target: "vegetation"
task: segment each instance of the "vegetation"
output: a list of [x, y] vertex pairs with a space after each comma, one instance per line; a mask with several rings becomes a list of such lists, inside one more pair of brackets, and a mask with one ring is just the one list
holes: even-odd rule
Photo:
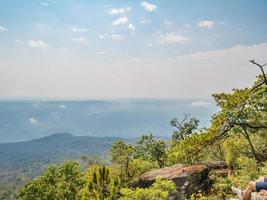
[[249, 88], [239, 89], [235, 89], [230, 93], [222, 93], [213, 95], [215, 101], [220, 109], [212, 118], [210, 127], [200, 130], [198, 128], [199, 120], [194, 117], [190, 118], [186, 114], [183, 120], [173, 119], [171, 123], [175, 130], [170, 141], [166, 141], [158, 139], [151, 134], [143, 135], [135, 144], [122, 141], [117, 141], [112, 145], [110, 153], [111, 163], [106, 164], [95, 159], [89, 161], [86, 171], [81, 169], [78, 163], [73, 161], [66, 162], [58, 166], [52, 166], [41, 176], [29, 182], [21, 188], [19, 198], [23, 200], [32, 199], [48, 200], [51, 199], [78, 199], [111, 200], [115, 199], [128, 200], [167, 200], [171, 194], [175, 193], [176, 187], [172, 181], [159, 178], [150, 188], [139, 188], [135, 186], [136, 181], [141, 174], [155, 168], [160, 168], [179, 163], [188, 164], [201, 163], [221, 160], [226, 161], [229, 167], [229, 173], [227, 177], [221, 176], [215, 174], [212, 187], [210, 191], [197, 191], [191, 196], [191, 200], [200, 200], [227, 199], [231, 194], [231, 186], [236, 186], [244, 188], [250, 180], [254, 180], [259, 176], [267, 175], [267, 78], [261, 65], [252, 60], [251, 62], [261, 68], [262, 74], [258, 76], [253, 86]]
[[174, 183], [172, 181], [168, 180], [164, 180], [160, 178], [156, 180], [156, 182], [149, 188], [144, 188], [146, 189], [141, 188], [131, 189], [128, 188], [124, 189], [124, 187], [121, 191], [122, 197], [119, 199], [124, 200], [164, 200], [168, 199], [169, 196], [176, 191], [176, 187]]
[[64, 199], [69, 200], [75, 199], [78, 194], [82, 188], [84, 183], [83, 175], [81, 171], [77, 162], [72, 161], [68, 161], [57, 167], [55, 166], [50, 166], [46, 172], [41, 176], [34, 180], [28, 183], [22, 188], [19, 196], [21, 200], [43, 199], [47, 199], [60, 200]]

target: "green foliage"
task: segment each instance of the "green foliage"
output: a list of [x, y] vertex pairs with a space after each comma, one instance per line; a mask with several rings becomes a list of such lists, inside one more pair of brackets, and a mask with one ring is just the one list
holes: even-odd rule
[[[263, 152], [266, 152], [267, 148], [261, 145], [262, 149], [258, 149], [253, 139], [260, 136], [263, 140], [261, 141], [265, 142], [267, 128], [266, 124], [267, 116], [267, 85], [263, 84], [258, 87], [247, 88], [243, 89], [234, 89], [232, 93], [222, 93], [213, 95], [214, 98], [217, 104], [220, 108], [220, 111], [211, 118], [212, 126], [200, 133], [185, 137], [173, 146], [170, 151], [171, 153], [170, 157], [172, 162], [193, 163], [203, 160], [201, 153], [206, 150], [210, 146], [216, 146], [223, 143], [227, 138], [230, 140], [236, 139], [237, 140], [244, 140], [245, 146], [240, 143], [239, 142], [238, 149], [228, 146], [233, 149], [226, 149], [228, 145], [224, 145], [226, 148], [221, 151], [222, 153], [226, 150], [229, 162], [233, 162], [230, 165], [234, 165], [234, 159], [238, 159], [232, 154], [228, 154], [231, 152], [237, 154], [241, 152], [251, 158], [255, 159], [259, 163], [264, 162], [267, 158]], [[260, 82], [260, 78], [256, 81], [255, 85]]]
[[114, 143], [111, 149], [111, 158], [112, 162], [116, 164], [116, 165], [119, 170], [119, 175], [123, 186], [129, 186], [143, 173], [153, 168], [156, 168], [159, 161], [162, 166], [167, 157], [166, 154], [166, 144], [161, 141], [157, 140], [151, 135], [149, 136], [143, 136], [136, 146], [131, 145], [126, 143], [122, 141], [118, 141]]
[[109, 173], [109, 169], [107, 167], [103, 166], [98, 169], [98, 173], [93, 173], [93, 175], [92, 179], [89, 183], [88, 188], [89, 193], [84, 192], [82, 197], [86, 200], [87, 199], [104, 200], [108, 199], [109, 200], [117, 199], [119, 188], [120, 187], [118, 178], [116, 178], [116, 177], [112, 180]]
[[21, 189], [19, 197], [22, 200], [30, 200], [34, 199], [39, 200], [60, 200], [64, 199], [69, 200], [74, 200], [77, 196], [84, 184], [84, 180], [83, 175], [81, 171], [77, 162], [73, 161], [68, 161], [58, 166], [50, 166], [48, 170], [41, 176], [36, 179], [29, 182]]
[[177, 118], [172, 119], [171, 122], [171, 126], [176, 128], [177, 130], [174, 131], [172, 135], [172, 141], [176, 143], [183, 139], [187, 136], [188, 136], [192, 135], [195, 130], [197, 130], [198, 124], [199, 124], [199, 120], [196, 118], [195, 117], [188, 119], [188, 115], [185, 115], [184, 119], [180, 122], [179, 122]]
[[124, 143], [126, 142], [121, 141], [117, 141], [112, 145], [111, 152], [111, 161], [115, 163], [119, 166], [120, 170], [120, 176], [123, 182], [127, 183], [135, 174], [134, 170], [133, 169], [133, 158], [135, 150], [135, 148], [131, 145]]
[[137, 143], [137, 157], [140, 157], [145, 159], [146, 160], [155, 161], [158, 165], [161, 168], [165, 166], [166, 165], [167, 155], [167, 146], [165, 142], [164, 141], [155, 139], [155, 137], [151, 134], [147, 135], [143, 135]]
[[154, 184], [149, 188], [141, 188], [131, 189], [127, 188], [121, 189], [121, 191], [122, 197], [118, 199], [123, 200], [168, 200], [169, 196], [176, 191], [176, 187], [174, 183], [172, 181], [168, 180], [164, 180], [160, 178], [158, 178]]

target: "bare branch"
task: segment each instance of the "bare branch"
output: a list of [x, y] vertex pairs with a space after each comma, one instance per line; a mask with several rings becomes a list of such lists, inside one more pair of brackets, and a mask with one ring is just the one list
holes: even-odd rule
[[263, 65], [260, 64], [254, 61], [256, 60], [254, 59], [249, 61], [251, 62], [251, 63], [256, 65], [260, 68], [264, 79], [264, 82], [267, 86], [267, 78], [263, 68], [267, 63]]

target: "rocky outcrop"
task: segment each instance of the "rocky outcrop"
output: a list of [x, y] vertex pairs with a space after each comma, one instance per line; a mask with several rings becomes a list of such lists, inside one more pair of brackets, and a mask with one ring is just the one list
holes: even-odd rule
[[[253, 192], [251, 195], [251, 200], [267, 200], [267, 196], [264, 196], [260, 194], [257, 192]], [[228, 200], [242, 200], [239, 198], [231, 198]]]
[[138, 187], [142, 187], [144, 188], [149, 187], [153, 184], [157, 177], [161, 177], [163, 178], [172, 180], [176, 185], [177, 187], [177, 193], [172, 195], [170, 199], [174, 199], [173, 200], [177, 199], [182, 200], [199, 190], [203, 190], [206, 191], [209, 189], [211, 182], [209, 178], [209, 174], [210, 168], [205, 165], [193, 165], [191, 166], [178, 164], [171, 167], [155, 170], [146, 173], [141, 176], [138, 182]]

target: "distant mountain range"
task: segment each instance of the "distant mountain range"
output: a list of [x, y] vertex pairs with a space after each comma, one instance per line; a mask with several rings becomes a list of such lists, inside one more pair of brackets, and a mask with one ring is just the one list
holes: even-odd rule
[[[82, 160], [79, 158], [83, 155], [91, 156], [96, 155], [107, 161], [109, 160], [109, 152], [112, 145], [115, 141], [122, 139], [123, 138], [109, 137], [100, 137], [78, 136], [73, 136], [68, 133], [58, 133], [43, 138], [22, 142], [0, 144], [0, 199], [16, 199], [16, 197], [11, 195], [16, 194], [18, 190], [26, 181], [39, 175], [51, 164], [61, 163], [66, 160]], [[125, 141], [131, 143], [135, 141], [132, 139], [123, 139]]]
[[209, 100], [193, 99], [176, 99], [172, 100], [162, 99], [125, 99], [123, 100], [95, 101], [97, 100], [84, 101], [0, 101], [0, 143], [23, 141], [44, 137], [57, 132], [67, 132], [76, 135], [84, 136], [117, 137], [135, 138], [144, 133], [152, 133], [159, 136], [169, 137], [172, 130], [170, 124], [170, 120], [175, 117], [182, 119], [184, 112], [199, 118], [202, 126], [208, 126], [211, 115], [217, 111], [215, 104]]
[[29, 141], [12, 143], [6, 143], [0, 144], [0, 168], [18, 167], [22, 167], [31, 163], [40, 163], [42, 164], [59, 163], [65, 160], [72, 159], [79, 159], [81, 155], [95, 155], [108, 156], [109, 151], [111, 146], [115, 141], [120, 140], [124, 140], [130, 142], [134, 140], [111, 137], [100, 137], [78, 136], [74, 136], [68, 133], [57, 133], [46, 137]]

